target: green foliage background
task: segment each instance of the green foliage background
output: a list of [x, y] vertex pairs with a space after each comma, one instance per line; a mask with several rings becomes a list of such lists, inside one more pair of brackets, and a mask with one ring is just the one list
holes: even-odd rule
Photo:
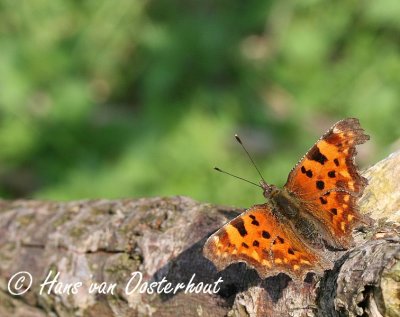
[[245, 207], [264, 200], [259, 189], [213, 171], [215, 165], [254, 181], [259, 178], [233, 137], [236, 132], [240, 134], [268, 181], [282, 186], [290, 169], [320, 135], [336, 121], [349, 116], [358, 118], [373, 139], [359, 149], [358, 161], [365, 167], [400, 147], [400, 41], [400, 2], [396, 0], [334, 1], [251, 1], [167, 0], [149, 1], [105, 0], [73, 1], [22, 1], [0, 0], [0, 195], [7, 198], [29, 197], [61, 200], [102, 197], [107, 198], [170, 195], [189, 195], [198, 200]]

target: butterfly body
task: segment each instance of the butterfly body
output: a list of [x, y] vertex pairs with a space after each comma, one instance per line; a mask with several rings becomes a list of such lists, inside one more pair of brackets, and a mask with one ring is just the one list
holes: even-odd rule
[[298, 233], [308, 245], [318, 249], [323, 248], [324, 244], [332, 248], [336, 248], [340, 249], [342, 246], [332, 239], [329, 232], [325, 230], [324, 225], [319, 222], [317, 218], [311, 216], [312, 211], [307, 211], [307, 204], [286, 189], [285, 188], [281, 189], [273, 185], [269, 185], [262, 181], [260, 183], [263, 188], [268, 187], [267, 189], [264, 189], [264, 197], [268, 199], [270, 203], [270, 208], [273, 215], [278, 219], [280, 223], [285, 223]]
[[274, 206], [273, 210], [275, 214], [280, 215], [280, 214], [284, 217], [288, 219], [293, 219], [298, 216], [300, 211], [300, 207], [298, 203], [295, 198], [290, 195], [285, 189], [280, 189], [272, 185], [273, 189], [268, 195], [264, 190], [264, 196], [271, 201], [272, 205]]
[[269, 198], [272, 206], [271, 211], [281, 223], [285, 223], [290, 226], [295, 230], [311, 245], [315, 247], [321, 247], [321, 241], [317, 229], [318, 225], [308, 214], [303, 212], [304, 208], [302, 208], [300, 201], [286, 190], [277, 188]]
[[283, 189], [267, 184], [263, 179], [260, 183], [264, 196], [267, 200], [266, 204], [255, 205], [225, 225], [208, 239], [203, 249], [204, 255], [214, 263], [219, 270], [235, 262], [244, 262], [256, 269], [260, 276], [264, 278], [284, 272], [296, 280], [302, 280], [308, 272], [322, 273], [333, 266], [333, 258], [332, 249], [345, 249], [351, 246], [353, 242], [351, 232], [354, 227], [364, 221], [364, 217], [358, 213], [357, 200], [367, 183], [366, 179], [359, 175], [354, 164], [355, 146], [364, 142], [369, 138], [363, 132], [357, 119], [350, 118], [338, 122], [315, 144], [291, 171]]

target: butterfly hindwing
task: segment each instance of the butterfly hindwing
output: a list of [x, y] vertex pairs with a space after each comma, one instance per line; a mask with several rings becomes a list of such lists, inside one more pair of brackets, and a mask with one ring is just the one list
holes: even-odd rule
[[351, 232], [355, 225], [361, 221], [366, 221], [367, 219], [359, 213], [358, 209], [357, 200], [358, 198], [345, 191], [331, 191], [312, 201], [302, 203], [303, 210], [313, 215], [318, 215], [317, 220], [323, 224], [329, 235], [324, 237], [331, 241], [331, 245], [338, 247], [343, 247], [348, 248], [352, 243]]

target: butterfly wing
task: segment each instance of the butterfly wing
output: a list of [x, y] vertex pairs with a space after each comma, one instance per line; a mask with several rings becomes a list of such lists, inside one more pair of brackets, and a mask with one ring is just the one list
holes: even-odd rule
[[250, 266], [254, 268], [262, 278], [275, 275], [283, 271], [295, 280], [303, 280], [307, 272], [313, 272], [320, 273], [325, 269], [331, 268], [331, 263], [325, 260], [301, 241], [290, 226], [283, 226], [278, 220], [271, 210], [271, 206], [267, 204], [254, 206], [231, 221], [211, 236], [206, 242], [203, 251], [205, 257], [212, 261], [220, 271], [230, 264], [236, 262], [245, 262]]
[[356, 153], [356, 145], [364, 143], [369, 137], [360, 126], [358, 119], [350, 118], [338, 122], [326, 133], [316, 143], [299, 162], [290, 173], [284, 188], [301, 202], [304, 210], [325, 226], [336, 244], [346, 247], [352, 242], [350, 233], [355, 224], [362, 219], [357, 208], [357, 197], [361, 196], [364, 188], [367, 184], [367, 180], [358, 173], [354, 160]]

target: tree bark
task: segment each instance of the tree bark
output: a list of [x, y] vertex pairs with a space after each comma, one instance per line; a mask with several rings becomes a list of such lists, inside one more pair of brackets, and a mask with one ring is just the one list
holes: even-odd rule
[[[360, 201], [361, 210], [375, 220], [374, 225], [354, 233], [357, 246], [339, 254], [334, 268], [321, 277], [309, 274], [302, 285], [295, 284], [284, 273], [262, 280], [242, 263], [232, 265], [222, 272], [217, 272], [212, 264], [202, 256], [202, 247], [207, 237], [225, 223], [242, 211], [235, 209], [197, 202], [187, 197], [178, 197], [111, 200], [88, 200], [69, 202], [32, 201], [26, 200], [0, 201], [0, 316], [215, 316], [400, 316], [400, 293], [400, 150], [364, 172], [370, 183]], [[126, 287], [132, 272], [141, 272], [143, 277], [140, 286], [146, 281], [155, 282], [166, 280], [174, 287], [179, 283], [202, 285], [209, 284], [219, 291], [215, 294], [190, 292], [183, 288], [174, 293], [149, 294], [136, 291], [128, 294]], [[33, 276], [33, 283], [29, 290], [21, 296], [11, 295], [8, 284], [12, 276], [19, 271], [27, 271]], [[56, 288], [40, 287], [50, 272], [53, 279], [59, 271], [57, 282], [64, 285], [83, 282], [76, 295]], [[88, 287], [94, 282], [116, 284], [114, 292], [91, 294]], [[23, 290], [30, 284], [26, 278]], [[131, 288], [138, 283], [138, 274]], [[223, 283], [215, 284], [220, 276]]]

